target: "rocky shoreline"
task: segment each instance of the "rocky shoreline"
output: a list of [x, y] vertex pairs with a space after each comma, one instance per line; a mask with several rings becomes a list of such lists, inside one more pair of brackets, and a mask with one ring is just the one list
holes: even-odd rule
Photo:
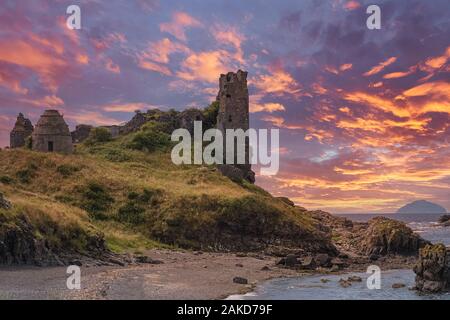
[[[32, 236], [34, 231], [25, 218], [12, 228], [5, 224], [0, 229], [0, 263], [11, 266], [32, 265], [43, 267], [53, 266], [65, 271], [64, 266], [78, 265], [90, 275], [90, 284], [79, 293], [69, 292], [63, 288], [61, 292], [61, 298], [87, 299], [122, 298], [141, 288], [142, 282], [148, 281], [148, 287], [137, 298], [161, 299], [178, 297], [182, 299], [211, 299], [222, 298], [233, 293], [251, 291], [257, 283], [276, 277], [299, 276], [310, 274], [337, 274], [366, 271], [368, 266], [377, 265], [381, 270], [398, 269], [413, 269], [418, 274], [416, 289], [427, 292], [435, 292], [447, 289], [448, 269], [448, 255], [445, 249], [432, 247], [430, 242], [423, 239], [402, 222], [382, 217], [373, 218], [368, 223], [356, 222], [320, 211], [302, 211], [302, 213], [308, 216], [320, 232], [331, 240], [329, 245], [300, 247], [277, 244], [269, 244], [262, 250], [255, 251], [233, 252], [174, 250], [152, 250], [142, 254], [116, 254], [106, 248], [104, 239], [99, 235], [88, 235], [88, 251], [80, 252], [49, 247], [45, 242], [37, 241]], [[0, 204], [4, 210], [11, 210], [11, 203], [0, 194]], [[352, 280], [350, 278], [340, 283], [342, 287], [347, 287]], [[9, 273], [2, 268], [2, 277], [7, 280]], [[48, 267], [32, 271], [45, 274]], [[31, 276], [28, 271], [23, 271], [25, 280]], [[21, 267], [11, 267], [13, 271], [20, 273]], [[444, 252], [445, 254], [433, 254], [436, 252]], [[214, 285], [215, 289], [206, 289]], [[106, 270], [99, 273], [95, 270]], [[158, 292], [152, 289], [155, 285]], [[65, 278], [65, 272], [60, 277]], [[180, 293], [179, 285], [183, 288]], [[157, 277], [154, 272], [160, 273]]]

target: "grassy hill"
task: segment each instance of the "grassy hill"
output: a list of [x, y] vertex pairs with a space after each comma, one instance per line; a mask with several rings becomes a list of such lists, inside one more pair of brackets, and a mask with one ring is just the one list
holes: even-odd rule
[[275, 198], [260, 188], [245, 182], [234, 182], [220, 174], [214, 166], [174, 166], [170, 158], [170, 143], [164, 133], [150, 124], [140, 131], [117, 139], [93, 137], [78, 147], [73, 155], [64, 155], [52, 153], [39, 153], [24, 149], [0, 150], [0, 191], [13, 203], [13, 210], [0, 209], [0, 260], [12, 262], [30, 262], [39, 255], [59, 255], [74, 252], [90, 254], [108, 249], [116, 252], [137, 251], [156, 246], [189, 248], [193, 249], [242, 251], [271, 250], [288, 247], [312, 251], [333, 252], [330, 233], [319, 226], [307, 211]]

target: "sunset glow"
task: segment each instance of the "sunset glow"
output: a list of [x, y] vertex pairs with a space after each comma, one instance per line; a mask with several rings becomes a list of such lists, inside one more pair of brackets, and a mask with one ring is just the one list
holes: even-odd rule
[[128, 1], [78, 1], [84, 13], [82, 30], [68, 30], [65, 25], [67, 3], [63, 1], [6, 1], [0, 13], [0, 147], [9, 144], [9, 133], [20, 111], [35, 123], [45, 108], [60, 109], [72, 129], [78, 124], [107, 125], [118, 124], [131, 119], [135, 110], [204, 107], [215, 99], [220, 74], [241, 69], [249, 72], [251, 126], [255, 128], [280, 128], [280, 173], [271, 177], [258, 176], [255, 182], [277, 196], [287, 196], [301, 206], [339, 213], [393, 212], [407, 202], [420, 199], [436, 202], [450, 210], [450, 21], [448, 1], [378, 1], [385, 11], [382, 30], [368, 30], [366, 26], [366, 8], [370, 1], [279, 1], [276, 8], [263, 1], [193, 0], [187, 7], [182, 0], [166, 1], [150, 0]]

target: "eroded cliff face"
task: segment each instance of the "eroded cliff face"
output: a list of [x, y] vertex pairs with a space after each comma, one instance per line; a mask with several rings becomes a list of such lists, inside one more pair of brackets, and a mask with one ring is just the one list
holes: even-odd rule
[[428, 245], [420, 250], [419, 259], [413, 270], [416, 274], [416, 284], [415, 288], [419, 291], [433, 293], [446, 291], [450, 291], [450, 248], [446, 248], [443, 244], [438, 244], [436, 245]]

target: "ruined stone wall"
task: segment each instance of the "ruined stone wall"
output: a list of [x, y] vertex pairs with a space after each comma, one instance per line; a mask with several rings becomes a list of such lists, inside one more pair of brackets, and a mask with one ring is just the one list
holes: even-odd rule
[[30, 120], [24, 117], [23, 113], [19, 113], [14, 127], [10, 134], [10, 147], [13, 148], [17, 148], [25, 146], [26, 140], [33, 132], [33, 126]]
[[[245, 131], [249, 130], [249, 96], [247, 82], [247, 72], [240, 70], [236, 73], [230, 72], [225, 75], [221, 74], [219, 82], [219, 92], [217, 98], [219, 102], [219, 111], [217, 119], [217, 128], [222, 131], [225, 144], [226, 138], [225, 139], [226, 129], [241, 129]], [[251, 166], [249, 162], [249, 141], [247, 137], [244, 145], [246, 164], [236, 164], [236, 152], [240, 146], [236, 140], [235, 145], [235, 153], [234, 155], [235, 161], [232, 169], [227, 165], [219, 167], [223, 173], [228, 176], [233, 175], [233, 178], [239, 178], [240, 175], [251, 182], [254, 182], [254, 174], [251, 170]], [[226, 160], [226, 150], [224, 147], [224, 163]]]
[[63, 118], [57, 110], [46, 110], [40, 118], [32, 135], [32, 149], [36, 151], [45, 152], [73, 153], [73, 148], [72, 137], [68, 127]]
[[94, 126], [89, 125], [81, 124], [76, 126], [75, 131], [71, 132], [73, 144], [74, 143], [80, 143], [87, 139], [93, 127]]

